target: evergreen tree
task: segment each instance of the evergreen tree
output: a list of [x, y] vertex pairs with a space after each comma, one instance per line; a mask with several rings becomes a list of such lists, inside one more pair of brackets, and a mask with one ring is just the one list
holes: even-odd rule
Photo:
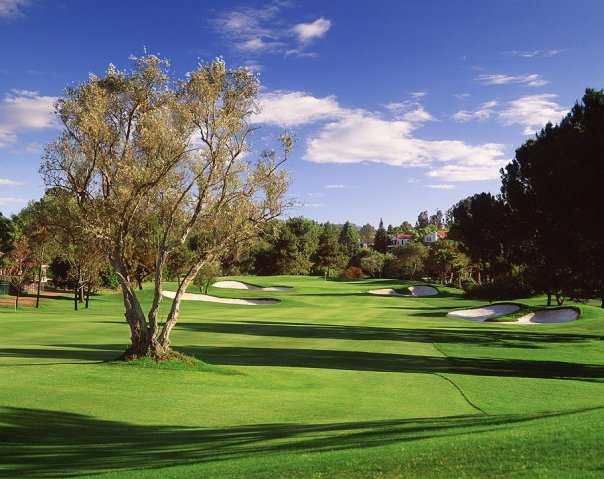
[[340, 232], [338, 240], [340, 246], [343, 252], [349, 256], [352, 256], [357, 251], [359, 247], [360, 239], [359, 233], [356, 227], [348, 221], [346, 221], [343, 226]]
[[340, 252], [340, 246], [338, 240], [338, 235], [337, 228], [333, 225], [329, 223], [325, 223], [319, 238], [318, 247], [315, 256], [316, 264], [325, 271], [325, 279], [330, 276], [331, 269], [335, 268], [340, 262], [341, 257]]
[[386, 231], [383, 224], [383, 220], [380, 218], [380, 223], [375, 235], [373, 248], [377, 251], [383, 253], [387, 253], [389, 243], [389, 239]]

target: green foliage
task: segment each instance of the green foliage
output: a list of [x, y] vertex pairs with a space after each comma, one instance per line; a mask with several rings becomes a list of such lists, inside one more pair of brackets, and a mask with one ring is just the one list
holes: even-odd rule
[[380, 219], [380, 223], [375, 235], [374, 241], [373, 248], [377, 251], [384, 254], [388, 251], [389, 240], [388, 235], [384, 227], [382, 218]]
[[100, 283], [103, 288], [116, 289], [119, 287], [119, 280], [115, 271], [113, 268], [109, 267], [102, 271], [101, 272], [100, 277], [101, 283]]
[[343, 253], [350, 257], [355, 254], [358, 250], [360, 245], [360, 238], [358, 229], [353, 224], [348, 221], [346, 221], [342, 227], [338, 238], [338, 242]]
[[601, 188], [604, 183], [604, 144], [601, 139], [604, 123], [604, 92], [588, 89], [582, 99], [558, 125], [547, 124], [534, 138], [527, 141], [516, 152], [515, 158], [502, 173], [502, 192], [513, 214], [513, 242], [516, 253], [527, 265], [532, 284], [536, 289], [562, 295], [588, 294], [604, 297], [604, 281], [601, 273], [604, 268], [604, 238], [601, 227]]
[[193, 282], [193, 284], [199, 288], [202, 293], [207, 294], [209, 287], [222, 272], [220, 263], [216, 261], [210, 261], [203, 264], [199, 270]]
[[368, 249], [363, 251], [363, 255], [360, 259], [359, 264], [361, 268], [364, 272], [372, 277], [381, 277], [384, 266], [386, 255], [377, 251]]
[[465, 283], [464, 288], [467, 298], [489, 300], [487, 301], [508, 300], [531, 296], [534, 293], [521, 275], [507, 275], [496, 278], [492, 281], [479, 284]]

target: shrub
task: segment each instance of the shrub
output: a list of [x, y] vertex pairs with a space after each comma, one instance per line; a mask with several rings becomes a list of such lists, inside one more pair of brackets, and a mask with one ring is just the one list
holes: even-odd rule
[[492, 301], [499, 300], [508, 300], [522, 298], [530, 296], [534, 293], [519, 274], [518, 276], [505, 276], [499, 277], [491, 282], [480, 284], [472, 284], [466, 281], [463, 285], [465, 293], [468, 298]]
[[341, 273], [341, 278], [347, 280], [354, 280], [363, 278], [363, 272], [361, 268], [354, 266], [350, 266]]

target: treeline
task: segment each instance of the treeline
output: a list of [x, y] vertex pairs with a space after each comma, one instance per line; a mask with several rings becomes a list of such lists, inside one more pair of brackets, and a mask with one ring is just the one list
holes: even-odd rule
[[601, 189], [604, 184], [604, 92], [588, 89], [584, 96], [558, 125], [547, 124], [539, 133], [516, 150], [515, 159], [503, 169], [501, 194], [497, 196], [485, 193], [475, 195], [460, 202], [449, 211], [450, 237], [457, 240], [472, 262], [480, 266], [483, 285], [474, 292], [485, 297], [498, 298], [502, 296], [520, 297], [535, 293], [546, 293], [550, 305], [553, 297], [560, 306], [567, 297], [576, 300], [600, 298], [604, 308], [604, 236]]
[[[222, 264], [225, 274], [292, 275], [319, 275], [329, 278], [340, 277], [346, 279], [355, 279], [363, 277], [382, 277], [416, 279], [426, 276], [439, 281], [458, 284], [470, 277], [473, 271], [469, 259], [461, 250], [457, 242], [445, 239], [431, 244], [425, 244], [424, 239], [427, 234], [444, 226], [444, 218], [440, 211], [430, 219], [427, 212], [421, 212], [415, 227], [406, 221], [398, 226], [389, 225], [386, 229], [381, 221], [377, 229], [370, 224], [357, 226], [348, 221], [341, 225], [330, 223], [320, 223], [308, 218], [298, 217], [272, 222], [267, 230], [251, 248], [233, 256]], [[392, 239], [399, 232], [409, 233], [411, 237], [407, 244], [399, 246], [394, 245]]]

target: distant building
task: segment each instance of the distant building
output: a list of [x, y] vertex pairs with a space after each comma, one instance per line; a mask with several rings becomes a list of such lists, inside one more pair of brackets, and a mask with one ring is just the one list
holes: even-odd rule
[[399, 233], [390, 236], [390, 243], [389, 248], [393, 248], [403, 246], [407, 244], [413, 240], [414, 235], [410, 233]]
[[442, 229], [430, 233], [424, 236], [423, 241], [428, 244], [435, 243], [438, 241], [447, 237], [447, 231]]

